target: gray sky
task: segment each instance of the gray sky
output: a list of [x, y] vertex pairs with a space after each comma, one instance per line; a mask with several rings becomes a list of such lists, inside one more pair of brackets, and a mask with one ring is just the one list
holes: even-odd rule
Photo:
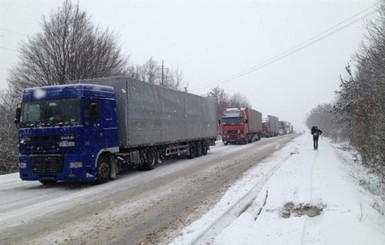
[[[278, 116], [280, 120], [291, 121], [297, 130], [303, 130], [306, 114], [318, 104], [334, 102], [334, 91], [338, 89], [340, 75], [344, 73], [344, 68], [358, 49], [366, 32], [364, 17], [374, 18], [373, 8], [367, 9], [375, 4], [378, 0], [258, 0], [183, 0], [178, 1], [146, 0], [79, 0], [80, 8], [88, 13], [93, 23], [117, 32], [125, 55], [129, 55], [131, 65], [142, 64], [151, 57], [160, 63], [164, 60], [165, 66], [180, 69], [189, 85], [189, 91], [199, 95], [208, 93], [211, 88], [219, 86], [229, 93], [240, 93], [248, 98], [253, 108], [267, 114]], [[7, 89], [8, 69], [18, 62], [18, 50], [22, 42], [40, 31], [41, 15], [47, 16], [62, 3], [58, 0], [0, 0], [0, 89]], [[312, 43], [306, 47], [298, 46], [311, 39]], [[320, 40], [312, 39], [317, 36]]]

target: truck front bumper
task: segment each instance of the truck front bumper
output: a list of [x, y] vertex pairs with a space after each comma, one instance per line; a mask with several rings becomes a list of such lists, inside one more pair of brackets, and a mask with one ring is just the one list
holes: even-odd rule
[[19, 175], [22, 180], [28, 180], [32, 181], [37, 180], [64, 181], [90, 181], [95, 180], [95, 173], [94, 168], [90, 166], [80, 159], [84, 159], [78, 154], [65, 154], [61, 155], [57, 154], [37, 154], [35, 155], [20, 155], [19, 160]]
[[223, 135], [222, 137], [222, 141], [225, 143], [240, 143], [245, 142], [245, 138], [241, 135]]

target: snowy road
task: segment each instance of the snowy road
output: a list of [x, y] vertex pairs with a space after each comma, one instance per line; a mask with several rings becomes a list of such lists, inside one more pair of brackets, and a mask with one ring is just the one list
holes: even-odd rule
[[226, 192], [213, 208], [179, 232], [175, 239], [161, 243], [172, 245], [186, 244], [203, 245], [225, 245], [242, 244], [246, 245], [265, 244], [288, 244], [292, 245], [303, 244], [323, 244], [338, 245], [343, 244], [356, 245], [369, 244], [381, 245], [385, 244], [385, 199], [383, 182], [360, 164], [353, 152], [349, 152], [349, 147], [335, 143], [323, 138], [320, 141], [320, 147], [317, 152], [312, 149], [311, 135], [302, 135], [289, 143], [283, 148], [247, 171]]
[[[256, 165], [291, 140], [294, 136], [284, 136], [260, 141], [247, 145], [232, 145], [224, 146], [220, 143], [210, 151], [209, 155], [191, 160], [173, 160], [162, 164], [152, 171], [146, 172], [131, 172], [120, 176], [117, 180], [98, 186], [87, 184], [61, 184], [48, 188], [37, 182], [24, 182], [19, 179], [17, 174], [13, 174], [0, 176], [0, 244], [137, 244], [142, 242], [149, 244], [173, 239], [172, 234], [176, 236], [179, 231], [204, 213], [218, 201], [225, 191], [229, 187], [249, 168]], [[279, 166], [280, 160], [261, 171], [261, 187], [266, 182]], [[215, 227], [220, 227], [221, 220]]]

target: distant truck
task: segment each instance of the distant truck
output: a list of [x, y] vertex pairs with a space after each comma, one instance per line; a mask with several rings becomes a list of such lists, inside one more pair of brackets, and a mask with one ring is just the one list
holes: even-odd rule
[[279, 134], [279, 121], [278, 117], [272, 116], [273, 115], [268, 115], [264, 120], [262, 124], [262, 133], [263, 137], [271, 137], [278, 136]]
[[286, 127], [286, 134], [290, 134], [294, 133], [294, 129], [292, 124], [289, 122], [287, 122]]
[[172, 156], [184, 156], [188, 158], [192, 158], [207, 154], [210, 146], [215, 144], [217, 123], [215, 102], [203, 97], [150, 84], [124, 77], [115, 77], [79, 81], [75, 84], [29, 88], [23, 92], [21, 106], [17, 111], [16, 122], [19, 128], [19, 171], [21, 180], [37, 180], [45, 184], [51, 184], [60, 181], [93, 181], [99, 183], [103, 183], [115, 177], [121, 170], [135, 168], [150, 170], [155, 168], [159, 159]]
[[284, 135], [293, 133], [293, 127], [291, 123], [286, 121], [279, 121], [279, 133], [280, 135]]
[[261, 138], [262, 128], [262, 113], [258, 111], [254, 110], [250, 108], [226, 108], [223, 113], [222, 117], [219, 121], [219, 126], [223, 143], [226, 145], [229, 143], [248, 143], [252, 142]]

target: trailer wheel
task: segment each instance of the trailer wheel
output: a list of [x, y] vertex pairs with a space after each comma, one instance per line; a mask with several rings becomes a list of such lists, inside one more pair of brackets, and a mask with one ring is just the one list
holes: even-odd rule
[[203, 153], [202, 144], [200, 141], [196, 143], [196, 157], [198, 157], [202, 156]]
[[189, 148], [189, 152], [188, 159], [192, 159], [196, 157], [196, 153], [197, 149], [195, 144], [192, 142], [191, 141]]
[[156, 148], [153, 148], [148, 150], [146, 156], [146, 160], [144, 164], [144, 170], [150, 170], [155, 169], [158, 161], [158, 154]]
[[96, 169], [96, 181], [94, 181], [98, 184], [100, 184], [108, 182], [110, 180], [111, 170], [111, 166], [110, 164], [108, 155], [101, 155], [98, 159]]
[[202, 146], [202, 153], [203, 155], [207, 155], [208, 151], [208, 146], [207, 141], [203, 141]]

